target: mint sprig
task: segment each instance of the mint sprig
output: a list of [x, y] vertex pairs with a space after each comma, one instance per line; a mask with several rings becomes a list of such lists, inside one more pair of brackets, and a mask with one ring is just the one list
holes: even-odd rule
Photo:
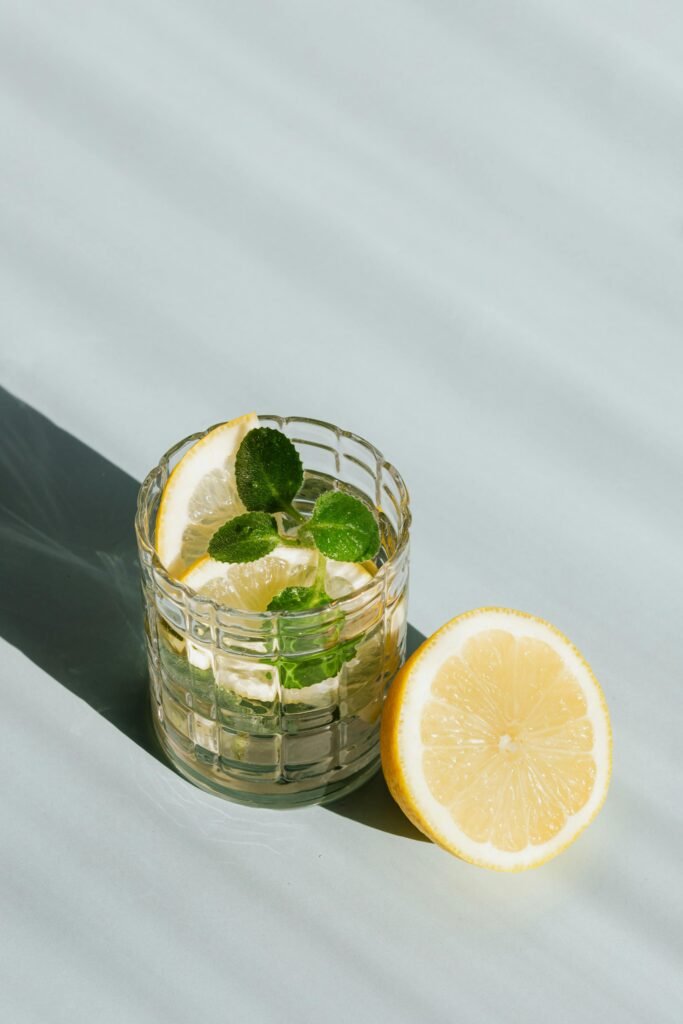
[[359, 636], [339, 643], [324, 652], [289, 659], [285, 658], [280, 659], [278, 663], [281, 686], [286, 689], [301, 689], [314, 685], [338, 675], [345, 663], [354, 657], [363, 637]]
[[286, 588], [273, 598], [268, 606], [268, 611], [298, 611], [311, 610], [328, 604], [331, 600], [325, 589], [326, 571], [326, 559], [319, 554], [315, 581], [313, 585], [308, 587], [296, 586]]
[[211, 557], [219, 561], [233, 563], [244, 563], [258, 560], [268, 554], [278, 546], [281, 540], [274, 517], [263, 512], [247, 512], [228, 521], [214, 533], [209, 543], [208, 552]]
[[298, 611], [311, 610], [322, 607], [332, 599], [323, 591], [316, 591], [314, 587], [295, 586], [285, 588], [271, 600], [268, 606], [268, 611]]
[[[375, 558], [380, 546], [380, 531], [373, 512], [365, 504], [344, 491], [326, 491], [317, 498], [309, 519], [305, 519], [293, 504], [303, 484], [304, 474], [300, 456], [291, 441], [280, 431], [264, 427], [247, 432], [236, 455], [235, 473], [238, 492], [247, 512], [227, 522], [214, 533], [208, 548], [210, 556], [216, 560], [235, 563], [254, 561], [270, 553], [280, 544], [314, 548], [318, 550], [318, 566], [314, 585], [289, 587], [274, 596], [268, 607], [268, 611], [309, 611], [324, 607], [332, 600], [325, 588], [326, 558], [349, 562], [361, 562]], [[282, 685], [290, 688], [308, 686], [338, 674], [343, 663], [354, 656], [358, 641], [348, 641], [339, 643], [325, 653], [283, 660]], [[297, 527], [283, 534], [277, 513], [284, 513], [290, 527], [293, 521]], [[338, 625], [340, 630], [345, 617], [340, 611]]]
[[[256, 428], [246, 434], [237, 453], [235, 465], [236, 483], [241, 500], [248, 510], [272, 513], [292, 510], [293, 499], [303, 483], [303, 469], [300, 457], [292, 442], [280, 431], [270, 428]], [[300, 518], [297, 512], [294, 518]]]
[[372, 513], [363, 503], [346, 493], [339, 491], [329, 491], [321, 495], [316, 501], [311, 519], [306, 523], [306, 531], [310, 533], [317, 548], [325, 556], [338, 561], [361, 562], [371, 559], [376, 555], [380, 545], [380, 538], [378, 525]]

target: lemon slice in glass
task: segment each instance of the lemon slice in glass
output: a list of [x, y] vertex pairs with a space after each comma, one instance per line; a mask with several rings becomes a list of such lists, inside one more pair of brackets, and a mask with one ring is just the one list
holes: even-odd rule
[[[290, 547], [282, 545], [264, 557], [250, 563], [228, 563], [218, 561], [206, 556], [197, 561], [182, 577], [182, 582], [198, 593], [230, 608], [253, 612], [264, 612], [274, 596], [287, 587], [313, 585], [318, 559], [317, 552], [311, 549]], [[359, 564], [327, 560], [325, 587], [331, 598], [339, 598], [351, 594], [373, 578], [373, 574]], [[243, 696], [263, 700], [267, 689], [268, 699], [272, 699], [278, 688], [278, 673], [270, 666], [262, 666], [232, 658], [243, 676], [245, 667], [251, 669], [237, 687], [232, 680], [229, 685]], [[336, 698], [340, 678], [335, 676], [301, 689], [286, 690], [288, 703], [327, 704]], [[213, 662], [214, 656], [209, 649], [188, 641], [188, 656], [191, 664]], [[240, 673], [229, 672], [230, 657], [217, 652], [216, 670], [220, 680], [237, 678]], [[270, 681], [267, 688], [251, 677], [260, 669], [266, 670]]]
[[[228, 563], [215, 560], [208, 556], [201, 558], [182, 575], [181, 581], [201, 595], [234, 609], [256, 612], [265, 612], [272, 598], [286, 587], [311, 586], [316, 578], [317, 553], [314, 549], [290, 547], [283, 545], [256, 561], [244, 563]], [[331, 598], [339, 598], [350, 594], [372, 580], [372, 574], [360, 564], [328, 560], [326, 564], [326, 589]]]

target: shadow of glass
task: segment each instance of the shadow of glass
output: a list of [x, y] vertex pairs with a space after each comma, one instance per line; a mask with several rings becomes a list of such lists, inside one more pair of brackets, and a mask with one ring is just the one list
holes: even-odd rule
[[0, 635], [151, 754], [162, 757], [151, 727], [136, 550], [133, 525], [138, 484], [133, 478], [0, 387], [0, 420], [3, 441], [0, 450], [0, 557], [4, 575], [0, 606]]
[[[0, 558], [5, 582], [0, 595], [0, 635], [154, 757], [167, 764], [154, 734], [149, 710], [147, 669], [142, 624], [142, 606], [133, 522], [139, 482], [23, 402], [0, 387], [0, 427], [4, 441], [0, 450]], [[395, 804], [380, 773], [358, 791], [327, 808], [372, 827], [416, 839], [424, 839]], [[409, 625], [408, 642], [409, 654], [425, 637]]]
[[[392, 797], [380, 770], [367, 784], [345, 797], [326, 805], [325, 809], [354, 820], [367, 826], [407, 838], [426, 842], [430, 842], [405, 816]], [[427, 637], [409, 623], [407, 639], [407, 655], [410, 656]]]

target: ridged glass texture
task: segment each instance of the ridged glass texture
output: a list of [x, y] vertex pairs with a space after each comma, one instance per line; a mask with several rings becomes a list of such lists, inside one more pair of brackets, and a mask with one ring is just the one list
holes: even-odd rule
[[[281, 429], [297, 446], [307, 473], [298, 507], [305, 513], [322, 489], [343, 488], [373, 506], [379, 517], [382, 541], [377, 573], [364, 588], [320, 611], [291, 613], [241, 612], [196, 595], [166, 573], [153, 548], [154, 525], [161, 494], [172, 468], [205, 432], [190, 436], [170, 450], [145, 480], [139, 494], [136, 526], [142, 574], [152, 710], [157, 735], [166, 754], [179, 771], [201, 787], [245, 804], [285, 807], [330, 801], [347, 793], [368, 779], [379, 767], [379, 720], [385, 689], [405, 658], [409, 511], [407, 490], [399, 474], [370, 443], [330, 424], [303, 418], [259, 416], [260, 424]], [[301, 690], [283, 686], [293, 663], [312, 664], [328, 657], [337, 643], [351, 641], [356, 651], [333, 678]]]

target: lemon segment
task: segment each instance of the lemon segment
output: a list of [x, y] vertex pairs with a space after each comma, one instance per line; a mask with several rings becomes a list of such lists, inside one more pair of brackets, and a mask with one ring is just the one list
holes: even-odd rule
[[517, 870], [540, 865], [569, 845], [597, 814], [608, 789], [611, 767], [611, 732], [606, 702], [590, 668], [570, 642], [550, 624], [522, 613], [503, 609], [480, 609], [452, 620], [421, 646], [400, 672], [390, 690], [383, 716], [381, 740], [383, 765], [389, 788], [410, 819], [434, 841], [471, 863], [501, 870]]

